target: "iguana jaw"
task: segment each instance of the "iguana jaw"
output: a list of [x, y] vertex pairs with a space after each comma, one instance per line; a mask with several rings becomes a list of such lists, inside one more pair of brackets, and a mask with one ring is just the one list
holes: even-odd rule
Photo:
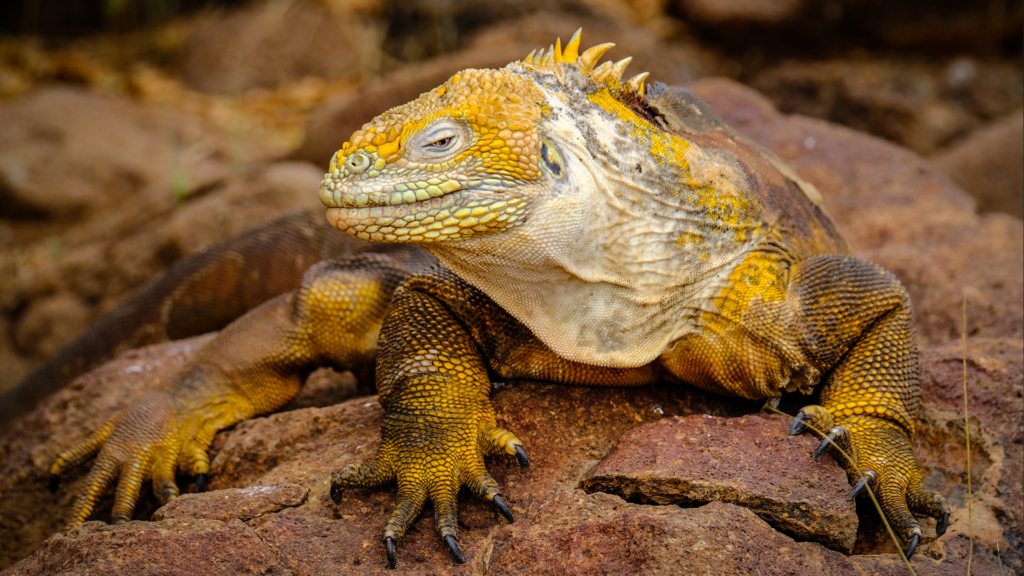
[[408, 204], [355, 208], [329, 208], [326, 215], [330, 224], [342, 232], [367, 240], [385, 242], [407, 242], [426, 243], [462, 240], [470, 235], [503, 230], [520, 222], [525, 212], [525, 204], [521, 198], [512, 198], [499, 194], [481, 194], [474, 190], [462, 190], [434, 198]]

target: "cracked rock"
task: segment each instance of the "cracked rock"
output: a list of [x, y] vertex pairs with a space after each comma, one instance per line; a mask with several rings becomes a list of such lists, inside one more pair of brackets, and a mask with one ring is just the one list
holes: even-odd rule
[[799, 539], [821, 542], [834, 549], [850, 553], [856, 540], [858, 524], [855, 503], [845, 498], [850, 489], [845, 472], [828, 456], [815, 461], [809, 456], [819, 442], [809, 435], [787, 436], [787, 418], [754, 414], [737, 418], [716, 418], [705, 415], [670, 418], [636, 428], [624, 434], [610, 454], [583, 478], [579, 486], [589, 492], [609, 492], [625, 498], [657, 503], [689, 505], [720, 501], [746, 507], [776, 528]]
[[157, 510], [151, 519], [157, 521], [174, 518], [199, 518], [226, 521], [237, 518], [244, 521], [300, 504], [306, 500], [309, 490], [297, 484], [281, 484], [268, 486], [256, 486], [218, 490], [196, 494], [184, 494]]

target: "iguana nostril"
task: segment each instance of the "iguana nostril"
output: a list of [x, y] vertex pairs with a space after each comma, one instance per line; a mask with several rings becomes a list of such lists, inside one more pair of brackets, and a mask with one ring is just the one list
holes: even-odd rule
[[370, 166], [370, 159], [364, 154], [358, 153], [351, 156], [346, 162], [347, 171], [354, 174], [359, 174], [365, 171]]

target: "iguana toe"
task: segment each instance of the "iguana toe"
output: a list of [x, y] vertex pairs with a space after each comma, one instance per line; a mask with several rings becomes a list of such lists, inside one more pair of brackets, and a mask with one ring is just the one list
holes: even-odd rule
[[195, 475], [194, 483], [196, 492], [201, 493], [205, 491], [208, 483], [206, 475], [207, 474], [201, 473]]
[[791, 423], [789, 433], [791, 435], [799, 435], [809, 430], [815, 435], [820, 436], [824, 434], [834, 426], [832, 416], [826, 408], [818, 405], [808, 405], [801, 409]]
[[907, 490], [907, 501], [910, 509], [916, 514], [935, 518], [937, 522], [935, 530], [937, 537], [942, 536], [946, 531], [949, 525], [950, 507], [944, 498], [939, 494], [926, 489], [918, 484]]

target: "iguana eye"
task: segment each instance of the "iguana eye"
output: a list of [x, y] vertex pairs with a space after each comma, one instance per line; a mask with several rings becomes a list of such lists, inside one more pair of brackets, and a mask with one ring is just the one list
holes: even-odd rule
[[454, 136], [448, 136], [440, 139], [427, 145], [428, 147], [432, 147], [438, 149], [448, 149], [454, 140]]
[[406, 145], [406, 155], [410, 160], [423, 162], [432, 164], [441, 162], [461, 152], [472, 142], [472, 132], [461, 122], [448, 118], [441, 118], [414, 135]]

